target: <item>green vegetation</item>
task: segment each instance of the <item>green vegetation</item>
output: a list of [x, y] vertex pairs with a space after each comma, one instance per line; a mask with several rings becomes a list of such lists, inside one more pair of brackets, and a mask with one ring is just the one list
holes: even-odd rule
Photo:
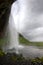
[[20, 54], [21, 55], [13, 53], [9, 53], [5, 54], [4, 51], [3, 53], [1, 49], [0, 51], [0, 65], [43, 65], [43, 57], [39, 58], [38, 57], [34, 58], [29, 59], [31, 58], [25, 58]]
[[25, 39], [22, 35], [19, 35], [19, 41], [20, 43], [28, 45], [28, 43], [31, 43], [29, 41]]
[[[26, 39], [21, 35], [19, 35], [19, 42], [24, 45], [28, 45], [32, 46], [30, 45], [41, 47], [43, 47], [43, 42], [31, 42]], [[1, 37], [0, 42], [0, 48], [8, 39], [9, 38], [4, 39], [6, 38], [2, 39]]]
[[5, 54], [0, 48], [0, 57], [4, 55]]
[[0, 49], [8, 40], [8, 38], [0, 38]]
[[21, 35], [19, 35], [19, 42], [22, 44], [28, 45], [32, 45], [36, 46], [43, 47], [43, 42], [31, 42], [26, 39]]

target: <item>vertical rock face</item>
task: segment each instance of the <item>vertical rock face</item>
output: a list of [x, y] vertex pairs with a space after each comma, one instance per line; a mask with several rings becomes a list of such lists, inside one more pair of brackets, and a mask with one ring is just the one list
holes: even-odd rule
[[[2, 47], [4, 48], [6, 46], [7, 47], [7, 44], [9, 43], [8, 36], [10, 35], [8, 34], [9, 33], [9, 26], [8, 23], [9, 23], [8, 20], [9, 20], [9, 15], [10, 15], [11, 6], [13, 2], [15, 2], [16, 0], [0, 0], [0, 48], [2, 48]], [[3, 46], [5, 46], [3, 47]]]
[[3, 32], [5, 27], [8, 22], [9, 14], [10, 14], [11, 4], [15, 1], [17, 0], [0, 0], [0, 37], [2, 33]]

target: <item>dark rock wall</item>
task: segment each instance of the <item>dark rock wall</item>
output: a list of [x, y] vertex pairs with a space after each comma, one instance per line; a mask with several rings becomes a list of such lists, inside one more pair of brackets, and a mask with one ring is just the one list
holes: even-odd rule
[[11, 4], [17, 0], [0, 0], [0, 37], [3, 32], [7, 23], [8, 23], [9, 16], [11, 8]]

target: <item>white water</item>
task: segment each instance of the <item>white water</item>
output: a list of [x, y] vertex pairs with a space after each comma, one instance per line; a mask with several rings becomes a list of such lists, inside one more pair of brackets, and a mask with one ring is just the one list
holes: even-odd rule
[[[21, 0], [21, 1], [24, 1], [22, 2], [23, 3], [19, 2], [19, 0], [18, 0], [18, 2], [16, 2], [16, 4], [14, 3], [15, 4], [15, 9], [17, 7], [16, 5], [17, 5], [18, 2], [21, 3], [20, 5], [21, 5], [21, 9], [20, 9], [20, 12], [19, 11], [18, 7], [16, 11], [15, 10], [11, 11], [10, 18], [9, 18], [9, 22], [6, 31], [7, 38], [10, 38], [7, 40], [7, 43], [6, 42], [3, 48], [5, 52], [7, 49], [12, 49], [12, 48], [15, 48], [16, 49], [16, 53], [18, 53], [18, 50], [20, 50], [20, 53], [24, 54], [24, 55], [31, 56], [32, 55], [32, 56], [38, 56], [39, 55], [40, 56], [41, 55], [42, 56], [43, 55], [43, 49], [40, 50], [40, 49], [37, 48], [37, 47], [35, 48], [35, 47], [32, 47], [30, 46], [30, 47], [27, 47], [27, 46], [21, 46], [21, 45], [19, 45], [19, 40], [18, 40], [19, 38], [18, 38], [18, 34], [17, 31], [22, 32], [25, 34], [25, 33], [27, 34], [26, 32], [24, 32], [25, 28], [23, 26], [25, 26], [25, 25], [21, 25], [21, 23], [23, 23], [24, 22], [23, 17], [26, 19], [25, 16], [27, 16], [28, 13], [28, 11], [27, 14], [24, 11], [26, 11], [26, 8], [24, 8], [22, 9], [22, 3], [24, 7], [24, 3], [23, 2], [25, 2], [26, 0]], [[43, 31], [43, 27], [38, 28], [33, 31], [33, 29], [32, 30], [33, 32], [32, 32], [32, 34], [31, 33], [29, 37], [35, 37], [36, 38], [36, 35], [39, 33], [40, 33], [39, 30], [42, 32]], [[38, 40], [39, 39], [39, 35], [41, 36], [40, 34], [38, 35], [37, 39], [35, 39], [35, 40]], [[22, 14], [24, 15], [25, 14], [25, 16], [22, 17]], [[43, 37], [41, 37], [43, 42]], [[20, 28], [18, 24], [20, 24]], [[34, 24], [31, 25], [33, 27]], [[31, 20], [32, 16], [30, 17]], [[20, 16], [19, 16], [19, 13], [20, 13]], [[33, 16], [33, 19], [34, 19], [34, 16]], [[21, 20], [21, 17], [22, 17], [22, 20]], [[37, 31], [37, 34], [36, 34], [36, 31]], [[27, 3], [25, 5], [27, 5]], [[20, 21], [18, 19], [20, 19]], [[29, 23], [29, 25], [31, 24]], [[8, 32], [8, 35], [7, 35]], [[34, 40], [33, 38], [32, 39]], [[21, 14], [21, 13], [23, 13]], [[16, 15], [16, 14], [18, 14]], [[28, 21], [26, 20], [26, 21]], [[20, 22], [22, 22], [20, 23]], [[27, 32], [29, 32], [27, 31]], [[35, 32], [35, 34], [34, 33]], [[41, 33], [43, 35], [42, 33]], [[40, 40], [41, 41], [41, 39]], [[23, 48], [21, 49], [21, 48]], [[19, 5], [18, 5], [19, 6]], [[14, 9], [14, 8], [13, 8]], [[15, 12], [15, 13], [14, 12]], [[19, 13], [18, 12], [19, 12]], [[30, 15], [30, 14], [29, 14]], [[20, 18], [19, 17], [20, 17]], [[37, 17], [36, 17], [37, 18]], [[39, 17], [40, 18], [40, 17]], [[40, 19], [41, 20], [41, 19]], [[42, 19], [43, 20], [43, 19]], [[28, 23], [28, 22], [27, 23]], [[34, 22], [33, 22], [34, 23]], [[43, 24], [42, 24], [43, 25]], [[17, 26], [16, 26], [17, 25]], [[29, 29], [28, 29], [29, 30]], [[30, 31], [31, 32], [31, 31]], [[25, 36], [25, 35], [24, 35]], [[32, 36], [33, 35], [33, 36]], [[29, 38], [28, 38], [29, 39]], [[36, 52], [36, 53], [35, 53]], [[31, 54], [31, 55], [30, 54]]]
[[16, 30], [14, 22], [12, 18], [11, 13], [10, 15], [8, 24], [6, 28], [6, 34], [5, 32], [7, 39], [6, 43], [5, 43], [3, 48], [4, 50], [11, 49], [15, 47], [15, 49], [18, 45], [18, 34]]
[[7, 24], [5, 32], [5, 40], [7, 40], [3, 43], [2, 47], [3, 51], [7, 52], [8, 50], [14, 48], [16, 52], [16, 53], [20, 53], [17, 51], [21, 48], [23, 48], [23, 46], [21, 45], [19, 45], [19, 36], [17, 35], [19, 35], [15, 27], [15, 25], [12, 14], [10, 13], [8, 24]]
[[[31, 41], [43, 41], [43, 12], [41, 12], [43, 8], [41, 5], [41, 2], [43, 2], [42, 0], [41, 1], [40, 3], [40, 0], [38, 0], [38, 3], [37, 2], [37, 0], [18, 0], [14, 3], [13, 3], [12, 7], [12, 11], [11, 11], [14, 23], [15, 23], [15, 27], [18, 32], [22, 34], [25, 38]], [[23, 54], [24, 56], [29, 57], [36, 57], [39, 56], [37, 57], [43, 56], [43, 49], [39, 49], [38, 47], [32, 46], [16, 46], [16, 50], [18, 47], [19, 52]], [[36, 6], [36, 12], [34, 7], [34, 6]], [[33, 13], [32, 8], [32, 6], [34, 11]], [[35, 3], [38, 4], [38, 5], [33, 4]], [[41, 11], [39, 11], [40, 9], [42, 7]], [[40, 8], [39, 7], [40, 5]], [[38, 7], [38, 8], [37, 9], [37, 7]], [[17, 43], [17, 45], [18, 45], [18, 44]], [[23, 49], [20, 49], [21, 48]]]
[[[18, 31], [27, 39], [31, 41], [36, 41], [40, 42], [38, 41], [43, 42], [43, 0], [17, 0], [13, 5], [12, 9], [12, 13], [15, 24]], [[19, 25], [19, 31], [18, 28], [18, 23]]]

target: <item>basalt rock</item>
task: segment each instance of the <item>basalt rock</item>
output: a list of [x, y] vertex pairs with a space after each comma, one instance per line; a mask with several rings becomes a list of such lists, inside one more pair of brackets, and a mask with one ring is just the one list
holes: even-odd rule
[[6, 24], [7, 26], [8, 21], [11, 8], [12, 3], [16, 1], [17, 0], [0, 0], [0, 37], [4, 35], [3, 34]]

